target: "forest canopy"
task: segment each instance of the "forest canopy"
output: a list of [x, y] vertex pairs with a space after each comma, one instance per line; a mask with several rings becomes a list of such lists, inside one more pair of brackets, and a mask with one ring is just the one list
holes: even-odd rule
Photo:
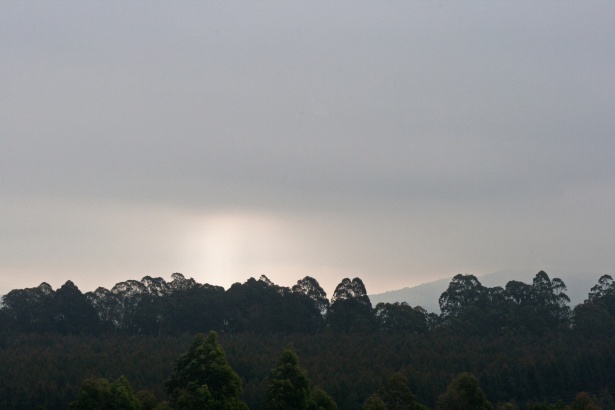
[[[84, 380], [92, 380], [86, 385], [108, 391], [131, 383], [138, 395], [163, 404], [215, 399], [212, 391], [183, 386], [180, 396], [166, 389], [179, 357], [187, 351], [194, 334], [215, 332], [227, 353], [229, 368], [241, 381], [241, 390], [232, 390], [238, 407], [244, 402], [252, 409], [264, 408], [267, 396], [271, 404], [285, 400], [279, 393], [285, 379], [278, 382], [273, 369], [294, 366], [298, 357], [310, 378], [311, 386], [297, 398], [301, 403], [349, 409], [386, 404], [393, 393], [416, 405], [434, 407], [450, 402], [446, 387], [465, 371], [475, 380], [489, 403], [511, 403], [520, 408], [528, 408], [533, 403], [571, 403], [579, 392], [585, 392], [591, 403], [611, 403], [615, 380], [615, 283], [609, 275], [600, 277], [584, 302], [571, 309], [564, 282], [540, 270], [530, 284], [512, 280], [504, 287], [485, 288], [474, 275], [456, 275], [439, 299], [441, 314], [429, 313], [425, 309], [402, 302], [372, 305], [361, 278], [343, 279], [329, 299], [315, 278], [305, 277], [291, 288], [278, 286], [264, 276], [232, 285], [228, 290], [174, 274], [171, 281], [150, 277], [118, 283], [110, 290], [102, 288], [83, 294], [70, 280], [55, 291], [46, 282], [37, 287], [13, 290], [3, 297], [0, 312], [0, 353], [5, 375], [0, 381], [0, 408], [64, 408], [75, 399]], [[219, 342], [199, 340], [202, 350]], [[295, 369], [297, 376], [305, 370]]]

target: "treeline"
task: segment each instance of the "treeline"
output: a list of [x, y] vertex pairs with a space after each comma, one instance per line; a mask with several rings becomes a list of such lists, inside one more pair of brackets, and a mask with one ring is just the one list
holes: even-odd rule
[[402, 303], [371, 305], [361, 279], [342, 280], [330, 300], [314, 278], [304, 278], [291, 288], [277, 286], [264, 277], [233, 285], [230, 289], [197, 283], [176, 273], [170, 283], [158, 278], [122, 282], [109, 291], [101, 288], [83, 295], [70, 281], [55, 291], [48, 285], [12, 291], [2, 299], [0, 343], [0, 408], [65, 408], [76, 396], [81, 382], [88, 377], [104, 377], [112, 381], [124, 374], [137, 390], [147, 390], [159, 401], [169, 400], [164, 384], [171, 374], [177, 358], [185, 351], [195, 333], [217, 331], [230, 363], [243, 382], [241, 397], [251, 409], [263, 408], [267, 376], [285, 345], [292, 342], [314, 385], [322, 387], [342, 409], [360, 409], [368, 398], [385, 387], [392, 374], [402, 374], [417, 401], [433, 408], [451, 381], [464, 371], [474, 374], [491, 403], [509, 403], [524, 409], [537, 402], [572, 403], [577, 393], [585, 391], [606, 408], [613, 402], [609, 392], [615, 391], [615, 284], [610, 276], [601, 277], [585, 302], [571, 309], [563, 282], [540, 271], [530, 285], [512, 280], [503, 288], [485, 288], [473, 275], [457, 275], [440, 298], [441, 315]]
[[[277, 286], [264, 276], [257, 280], [251, 278], [242, 284], [236, 282], [226, 292], [222, 287], [197, 283], [176, 272], [171, 282], [147, 276], [140, 281], [130, 280], [116, 284], [111, 290], [100, 288], [84, 294], [70, 280], [55, 291], [46, 282], [35, 288], [13, 290], [3, 297], [0, 318], [4, 328], [20, 332], [56, 332], [62, 334], [94, 334], [109, 333], [155, 335], [204, 332], [214, 330], [227, 335], [248, 332], [263, 333], [313, 333], [328, 327], [348, 331], [360, 330], [371, 331], [376, 324], [376, 316], [361, 278], [345, 279], [338, 285], [330, 303], [325, 292], [314, 278], [306, 277], [291, 288]], [[427, 312], [420, 308], [410, 309], [413, 314], [405, 319], [413, 320], [417, 331], [426, 331]]]
[[5, 330], [20, 332], [56, 332], [62, 334], [96, 334], [107, 333], [161, 335], [215, 331], [226, 334], [249, 332], [261, 334], [272, 333], [313, 333], [327, 329], [340, 332], [355, 332], [426, 333], [442, 327], [453, 328], [477, 334], [503, 334], [507, 332], [521, 332], [539, 334], [550, 331], [572, 331], [594, 336], [615, 335], [615, 284], [609, 275], [602, 276], [590, 292], [586, 301], [571, 309], [564, 282], [557, 278], [552, 279], [541, 270], [530, 284], [512, 280], [504, 287], [486, 288], [474, 275], [456, 275], [439, 299], [441, 314], [429, 313], [419, 306], [412, 307], [406, 303], [380, 303], [373, 308], [361, 279], [344, 279], [336, 288], [330, 302], [325, 292], [314, 278], [306, 277], [291, 288], [275, 285], [264, 276], [257, 280], [251, 278], [242, 284], [236, 283], [225, 291], [222, 287], [198, 283], [178, 273], [173, 274], [171, 282], [147, 276], [140, 281], [130, 280], [116, 284], [111, 290], [100, 288], [84, 294], [70, 280], [55, 291], [46, 282], [35, 288], [13, 290], [3, 297], [0, 312], [0, 322]]

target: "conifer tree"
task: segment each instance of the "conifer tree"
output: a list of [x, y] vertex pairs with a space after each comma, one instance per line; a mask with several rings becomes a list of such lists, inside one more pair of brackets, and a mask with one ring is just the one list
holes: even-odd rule
[[212, 331], [205, 339], [201, 334], [195, 338], [188, 353], [181, 356], [178, 361], [174, 372], [166, 385], [173, 407], [182, 410], [202, 409], [207, 410], [243, 410], [249, 408], [239, 398], [241, 383], [240, 379], [227, 362], [225, 354], [217, 339], [217, 333]]
[[265, 409], [270, 410], [282, 410], [291, 409], [302, 410], [307, 408], [310, 397], [309, 380], [305, 370], [299, 367], [298, 358], [292, 346], [288, 346], [283, 352], [275, 368], [271, 369], [266, 394], [265, 405]]

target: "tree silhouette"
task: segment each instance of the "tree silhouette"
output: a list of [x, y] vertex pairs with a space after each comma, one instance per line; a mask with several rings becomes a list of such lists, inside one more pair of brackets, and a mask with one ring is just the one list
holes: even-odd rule
[[337, 286], [333, 295], [331, 305], [327, 314], [327, 324], [334, 330], [344, 332], [370, 332], [374, 329], [375, 323], [375, 319], [370, 300], [368, 296], [363, 282], [358, 278], [350, 279], [344, 278], [341, 283]]
[[62, 333], [95, 333], [100, 329], [99, 320], [95, 310], [78, 288], [69, 280], [57, 290], [53, 296], [52, 307], [54, 326], [56, 330]]
[[426, 333], [428, 329], [428, 313], [422, 308], [418, 306], [414, 309], [405, 302], [397, 302], [393, 303], [378, 303], [374, 309], [375, 315], [381, 330], [392, 333], [406, 333], [410, 332], [419, 333]]
[[323, 316], [326, 314], [330, 304], [329, 300], [327, 298], [326, 293], [319, 284], [317, 280], [309, 276], [307, 276], [302, 279], [297, 281], [297, 284], [292, 287], [292, 292], [302, 294], [308, 296], [314, 303], [316, 307], [321, 313]]
[[450, 283], [448, 289], [439, 297], [439, 303], [442, 315], [445, 319], [455, 317], [460, 315], [477, 304], [485, 294], [485, 288], [474, 275], [467, 275], [457, 274]]

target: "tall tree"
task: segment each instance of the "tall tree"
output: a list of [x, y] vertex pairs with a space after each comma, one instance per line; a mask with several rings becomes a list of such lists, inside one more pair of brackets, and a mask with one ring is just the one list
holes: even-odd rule
[[338, 407], [335, 401], [323, 390], [318, 387], [314, 387], [311, 391], [311, 396], [308, 402], [307, 410], [337, 410]]
[[293, 409], [300, 410], [307, 409], [310, 397], [309, 380], [306, 371], [299, 367], [298, 358], [292, 346], [288, 346], [283, 352], [275, 368], [271, 369], [265, 399], [265, 409], [270, 410], [280, 410]]
[[485, 295], [486, 289], [474, 275], [466, 275], [458, 274], [453, 278], [445, 292], [440, 296], [439, 301], [440, 309], [444, 318], [450, 318], [458, 316], [464, 313], [468, 310], [476, 306]]
[[84, 294], [69, 280], [57, 290], [53, 296], [52, 306], [54, 326], [55, 330], [64, 333], [94, 333], [98, 331], [100, 322], [95, 310], [89, 302]]
[[576, 332], [587, 337], [600, 337], [611, 336], [615, 334], [615, 283], [610, 275], [603, 275], [595, 286], [592, 287], [587, 299], [583, 303], [576, 306], [573, 311], [573, 327]]
[[600, 304], [587, 301], [576, 306], [573, 311], [573, 328], [576, 333], [591, 338], [595, 338], [610, 337], [615, 335], [615, 318]]
[[505, 289], [506, 298], [512, 301], [518, 305], [525, 304], [529, 304], [531, 300], [532, 296], [532, 286], [522, 282], [514, 280], [507, 282]]
[[331, 305], [327, 314], [327, 322], [330, 327], [335, 330], [345, 332], [369, 332], [373, 330], [375, 323], [375, 318], [370, 300], [367, 294], [365, 286], [360, 278], [355, 278], [351, 281], [349, 278], [344, 278], [341, 283], [337, 286], [333, 295]]
[[490, 410], [493, 408], [480, 386], [477, 378], [469, 373], [462, 373], [451, 382], [444, 393], [438, 399], [436, 409], [439, 410]]
[[535, 310], [536, 317], [543, 317], [543, 326], [549, 328], [566, 327], [569, 323], [571, 310], [568, 304], [570, 300], [566, 293], [567, 288], [565, 284], [561, 279], [557, 278], [550, 280], [546, 272], [540, 270], [533, 280], [532, 289], [532, 305]]
[[264, 276], [260, 276], [259, 280], [250, 277], [244, 284], [235, 283], [225, 292], [225, 299], [227, 307], [224, 330], [229, 333], [249, 332], [260, 333], [274, 332], [279, 333], [308, 333], [316, 331], [323, 325], [323, 318], [319, 311], [310, 298], [304, 294], [292, 292], [289, 288], [277, 286]]
[[597, 284], [591, 288], [588, 298], [591, 301], [598, 299], [611, 294], [615, 294], [615, 282], [610, 275], [602, 275], [599, 279]]
[[218, 333], [211, 331], [206, 338], [202, 335], [196, 336], [189, 351], [178, 359], [175, 370], [166, 385], [173, 406], [181, 410], [204, 409], [212, 409], [239, 410], [247, 409], [247, 405], [239, 399], [241, 384], [241, 380], [228, 363], [224, 352], [218, 341]]
[[84, 381], [76, 398], [69, 406], [69, 410], [140, 410], [142, 406], [134, 392], [127, 378], [122, 376], [112, 383], [103, 378], [97, 379], [88, 379]]
[[603, 306], [611, 315], [615, 317], [615, 282], [610, 275], [603, 275], [599, 280], [597, 285], [593, 286], [588, 296], [589, 301]]
[[345, 278], [337, 285], [332, 298], [332, 303], [342, 300], [354, 300], [360, 303], [371, 307], [371, 303], [366, 290], [365, 286], [360, 278], [355, 278], [351, 281], [349, 278]]
[[2, 298], [2, 308], [5, 312], [5, 316], [8, 322], [16, 329], [27, 331], [46, 331], [53, 330], [53, 298], [55, 293], [49, 283], [43, 282], [38, 287], [12, 290]]
[[297, 281], [297, 284], [292, 287], [292, 292], [303, 294], [309, 297], [313, 301], [316, 308], [320, 311], [323, 316], [327, 313], [330, 303], [327, 297], [326, 293], [319, 284], [317, 280], [309, 276], [304, 277], [304, 278]]
[[395, 373], [389, 378], [384, 390], [383, 398], [386, 404], [388, 410], [411, 410], [416, 408], [416, 398], [409, 388], [407, 378], [400, 373]]

